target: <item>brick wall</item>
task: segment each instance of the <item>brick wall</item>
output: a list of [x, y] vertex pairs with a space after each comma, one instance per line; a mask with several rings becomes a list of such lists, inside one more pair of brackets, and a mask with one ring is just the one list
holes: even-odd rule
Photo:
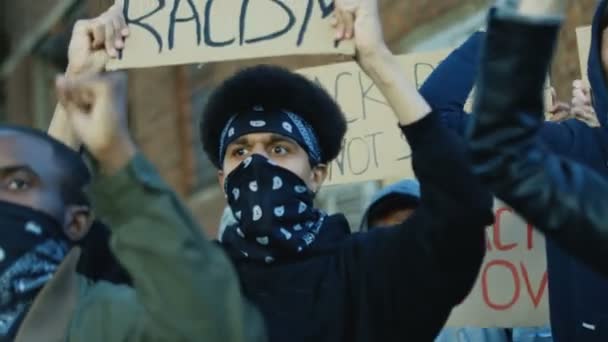
[[421, 25], [426, 24], [459, 8], [464, 7], [474, 7], [476, 8], [485, 6], [491, 1], [487, 0], [445, 0], [437, 1], [429, 0], [407, 1], [391, 1], [381, 1], [381, 8], [384, 27], [385, 37], [388, 42], [394, 44]]
[[[7, 56], [11, 47], [13, 47], [34, 28], [36, 24], [48, 13], [53, 9], [58, 2], [57, 0], [22, 0], [18, 1], [6, 1], [0, 2], [0, 10], [2, 13], [2, 21], [0, 21], [0, 34], [3, 38], [3, 46], [6, 50], [0, 53], [2, 55]], [[33, 90], [32, 77], [32, 61], [29, 56], [20, 61], [15, 70], [7, 79], [3, 80], [5, 91], [5, 111], [7, 121], [25, 125], [33, 125], [33, 113], [34, 111], [32, 97]]]
[[182, 161], [179, 119], [180, 115], [179, 111], [178, 82], [176, 67], [157, 68], [133, 70], [129, 72], [130, 108], [130, 125], [135, 138], [142, 151], [156, 166], [168, 182], [183, 195], [186, 190], [185, 178], [183, 175], [186, 170], [182, 169]]
[[572, 81], [581, 78], [575, 29], [580, 26], [589, 25], [590, 26], [598, 0], [577, 0], [570, 2], [570, 7], [568, 17], [560, 34], [560, 40], [556, 56], [552, 69], [552, 81], [560, 99], [569, 101], [571, 97], [572, 87]]
[[14, 72], [5, 80], [6, 84], [6, 109], [7, 121], [17, 124], [25, 125], [29, 126], [33, 124], [33, 109], [32, 102], [29, 101], [32, 87], [31, 88], [30, 76], [31, 68], [30, 59], [28, 58], [21, 61]]
[[9, 37], [9, 40], [13, 45], [23, 37], [46, 15], [61, 1], [55, 0], [19, 0], [17, 1], [3, 1], [0, 4], [0, 9], [5, 13], [10, 13], [10, 15], [4, 15], [0, 26]]

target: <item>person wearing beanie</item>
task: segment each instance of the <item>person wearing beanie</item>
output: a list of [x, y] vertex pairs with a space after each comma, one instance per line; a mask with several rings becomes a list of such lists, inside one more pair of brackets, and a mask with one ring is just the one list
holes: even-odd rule
[[385, 187], [374, 195], [363, 216], [360, 228], [360, 231], [366, 231], [377, 228], [393, 227], [403, 222], [412, 215], [420, 203], [420, 184], [414, 179], [405, 179]]

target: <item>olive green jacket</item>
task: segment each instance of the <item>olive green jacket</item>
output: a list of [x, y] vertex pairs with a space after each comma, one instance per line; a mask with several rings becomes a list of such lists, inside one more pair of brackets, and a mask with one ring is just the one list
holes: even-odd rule
[[78, 246], [72, 249], [55, 274], [37, 296], [19, 330], [16, 342], [56, 342], [64, 341], [103, 342], [136, 341], [215, 341], [222, 342], [265, 341], [263, 322], [260, 315], [241, 295], [237, 276], [230, 263], [221, 250], [203, 237], [200, 229], [171, 189], [163, 182], [154, 169], [142, 156], [138, 154], [125, 169], [113, 176], [97, 179], [91, 187], [91, 195], [97, 214], [108, 222], [112, 232], [110, 244], [112, 251], [133, 279], [134, 287], [120, 286], [105, 282], [92, 283], [75, 272], [80, 253]]

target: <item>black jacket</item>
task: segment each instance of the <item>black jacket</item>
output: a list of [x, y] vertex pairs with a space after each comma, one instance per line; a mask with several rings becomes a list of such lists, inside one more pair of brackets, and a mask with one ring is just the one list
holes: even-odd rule
[[[559, 19], [533, 22], [519, 18], [498, 18], [494, 12], [491, 16], [482, 60], [470, 142], [475, 170], [496, 194], [570, 254], [576, 256], [602, 274], [608, 275], [608, 182], [592, 169], [551, 152], [539, 139], [538, 133], [543, 121], [543, 85], [553, 53], [559, 27]], [[562, 340], [569, 341], [590, 341], [589, 337], [594, 335], [594, 340], [608, 341], [608, 332], [590, 331], [593, 335], [586, 335], [584, 331], [577, 331]], [[580, 330], [584, 329], [582, 321]]]
[[403, 129], [412, 149], [414, 169], [421, 183], [422, 204], [412, 217], [395, 229], [380, 229], [365, 233], [350, 234], [348, 225], [343, 215], [331, 216], [321, 229], [322, 233], [312, 249], [300, 259], [273, 265], [260, 264], [249, 261], [234, 261], [246, 296], [264, 313], [271, 342], [300, 341], [328, 342], [391, 341], [432, 341], [444, 324], [452, 309], [466, 297], [475, 282], [485, 251], [484, 227], [493, 221], [491, 196], [480, 185], [470, 170], [463, 142], [442, 126], [438, 118], [433, 114]]
[[[572, 257], [549, 238], [546, 242], [550, 311], [553, 337], [557, 341], [608, 341], [604, 334], [608, 329], [608, 278], [596, 272], [577, 258]], [[602, 1], [597, 10], [593, 25], [592, 45], [588, 66], [588, 75], [592, 86], [594, 98], [593, 104], [602, 127], [590, 127], [578, 120], [572, 119], [557, 123], [545, 121], [539, 129], [538, 138], [553, 152], [583, 164], [598, 172], [604, 179], [608, 179], [608, 94], [601, 57], [601, 41], [604, 17], [608, 1]], [[460, 47], [451, 53], [430, 75], [420, 89], [421, 93], [429, 103], [441, 116], [443, 123], [463, 137], [473, 117], [464, 111], [464, 106], [477, 78], [481, 48], [486, 33], [475, 33]], [[594, 326], [595, 331], [584, 327]]]

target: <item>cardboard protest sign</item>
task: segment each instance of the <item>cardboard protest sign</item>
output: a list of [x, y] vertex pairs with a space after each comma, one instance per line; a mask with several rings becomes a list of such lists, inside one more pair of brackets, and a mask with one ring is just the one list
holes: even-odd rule
[[586, 26], [577, 28], [576, 33], [577, 37], [579, 58], [581, 74], [583, 80], [588, 80], [587, 67], [591, 44], [591, 26]]
[[125, 17], [131, 33], [120, 59], [114, 60], [108, 65], [108, 69], [118, 69], [194, 63], [298, 54], [354, 54], [353, 42], [341, 42], [337, 47], [334, 42], [335, 30], [331, 27], [330, 18], [333, 8], [333, 0], [302, 0], [296, 1], [258, 0], [124, 0], [124, 9]]
[[474, 288], [465, 301], [453, 310], [447, 325], [456, 327], [463, 326], [490, 327], [522, 327], [541, 326], [549, 323], [548, 299], [548, 280], [544, 237], [514, 213], [512, 209], [497, 201], [495, 205], [496, 221], [492, 227], [487, 228], [486, 256]]
[[[328, 184], [341, 184], [362, 181], [383, 179], [391, 176], [413, 177], [410, 161], [410, 150], [397, 124], [397, 120], [384, 98], [366, 74], [353, 62], [299, 70], [300, 72], [325, 88], [336, 100], [346, 115], [348, 122], [348, 131], [343, 143], [343, 149], [339, 156], [329, 166]], [[408, 77], [419, 86], [441, 60], [447, 56], [447, 52], [412, 54], [398, 57]]]
[[[390, 179], [394, 180], [414, 177], [410, 162], [411, 152], [399, 128], [393, 112], [376, 86], [354, 61], [324, 66], [302, 69], [298, 71], [321, 86], [332, 95], [347, 117], [348, 130], [343, 143], [343, 148], [340, 154], [329, 166], [328, 178], [325, 184], [334, 185], [365, 181]], [[449, 50], [436, 52], [416, 53], [402, 55], [397, 57], [407, 77], [419, 88], [438, 64], [449, 55]], [[550, 85], [547, 81], [545, 92], [546, 102], [551, 102]], [[463, 108], [470, 113], [472, 106], [472, 96], [470, 96]]]

